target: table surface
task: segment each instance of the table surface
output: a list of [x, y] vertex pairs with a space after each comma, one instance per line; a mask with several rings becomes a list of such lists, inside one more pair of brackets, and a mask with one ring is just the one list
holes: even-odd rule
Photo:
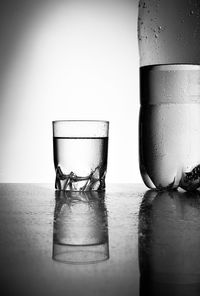
[[[131, 184], [108, 184], [104, 197], [97, 198], [95, 194], [88, 198], [82, 195], [79, 200], [73, 201], [73, 195], [56, 193], [52, 184], [0, 184], [0, 269], [1, 295], [58, 295], [93, 296], [132, 295], [136, 296], [149, 295], [185, 295], [195, 296], [200, 295], [200, 192], [189, 193], [176, 191], [163, 192], [149, 191], [143, 185]], [[92, 232], [92, 239], [103, 239], [107, 244], [107, 260], [98, 262], [94, 259], [92, 263], [73, 263], [56, 261], [54, 257], [55, 245], [58, 236], [66, 235], [66, 242], [75, 239], [78, 243], [91, 238]], [[88, 215], [92, 215], [93, 224], [88, 220]], [[77, 237], [72, 237], [75, 232]], [[79, 226], [80, 232], [76, 231]]]

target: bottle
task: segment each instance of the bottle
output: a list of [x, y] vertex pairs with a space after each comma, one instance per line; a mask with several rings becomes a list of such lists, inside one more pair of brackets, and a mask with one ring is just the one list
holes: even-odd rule
[[140, 99], [139, 136], [139, 154], [141, 175], [146, 186], [150, 188], [156, 188], [160, 190], [173, 189], [180, 187], [186, 190], [194, 190], [200, 187], [200, 41], [199, 37], [200, 31], [200, 0], [155, 0], [151, 1], [140, 0], [139, 5], [138, 28], [138, 36], [140, 60]]

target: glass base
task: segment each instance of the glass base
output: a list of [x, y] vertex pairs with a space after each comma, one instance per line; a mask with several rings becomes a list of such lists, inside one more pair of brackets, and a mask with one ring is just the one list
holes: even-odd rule
[[63, 173], [60, 167], [57, 167], [56, 172], [55, 188], [58, 190], [71, 191], [96, 191], [105, 190], [105, 178], [106, 172], [103, 172], [103, 175], [102, 173], [99, 167], [98, 167], [87, 176], [83, 177], [79, 176], [72, 172], [68, 175]]
[[108, 244], [107, 242], [98, 244], [90, 245], [65, 245], [54, 243], [53, 248], [53, 259], [60, 262], [64, 263], [79, 264], [86, 264], [95, 263], [107, 260], [109, 259], [109, 255]]

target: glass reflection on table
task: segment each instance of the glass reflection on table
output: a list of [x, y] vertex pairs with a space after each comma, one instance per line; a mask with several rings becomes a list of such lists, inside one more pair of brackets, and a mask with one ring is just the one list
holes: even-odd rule
[[200, 195], [199, 191], [191, 192], [167, 191], [161, 192], [150, 190], [144, 196], [140, 207], [139, 220], [139, 229], [138, 233], [139, 245], [140, 288], [140, 296], [148, 295], [159, 296], [163, 296], [168, 295], [173, 296], [199, 296], [200, 294]]
[[53, 254], [52, 256], [54, 260], [65, 263], [78, 264], [84, 264], [95, 263], [109, 259], [108, 225], [107, 220], [107, 211], [105, 203], [105, 192], [92, 191], [84, 192], [56, 191], [56, 202], [54, 214], [53, 246]]

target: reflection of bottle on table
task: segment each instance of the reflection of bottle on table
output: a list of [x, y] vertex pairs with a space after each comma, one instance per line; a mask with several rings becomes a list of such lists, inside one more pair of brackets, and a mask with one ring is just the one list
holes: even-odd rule
[[141, 99], [140, 120], [140, 166], [141, 174], [146, 185], [151, 188], [176, 188], [179, 186], [187, 190], [192, 190], [200, 187], [200, 64], [200, 52], [199, 43], [200, 23], [199, 19], [200, 13], [200, 2], [195, 0], [188, 1], [184, 0], [159, 0], [155, 1], [140, 1], [139, 7], [138, 30], [138, 34], [140, 54], [140, 95]]
[[104, 201], [105, 192], [82, 192], [56, 191], [56, 204], [54, 218], [53, 256], [53, 259], [63, 262], [74, 263], [91, 263], [109, 259], [108, 233], [107, 218], [107, 213]]
[[159, 295], [186, 296], [184, 295], [197, 296], [200, 294], [200, 263], [199, 259], [200, 253], [200, 192], [189, 193], [173, 191], [157, 193], [154, 191], [148, 191], [145, 195], [140, 208], [139, 221], [139, 229], [138, 233], [139, 239], [139, 257], [141, 281], [141, 295]]

